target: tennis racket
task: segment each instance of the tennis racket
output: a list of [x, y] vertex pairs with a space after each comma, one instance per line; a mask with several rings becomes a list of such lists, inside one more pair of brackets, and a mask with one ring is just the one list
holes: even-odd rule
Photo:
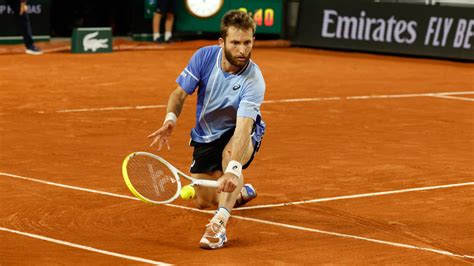
[[147, 203], [160, 204], [170, 203], [179, 197], [182, 186], [180, 176], [185, 178], [191, 181], [191, 186], [218, 187], [218, 181], [196, 179], [187, 175], [159, 156], [146, 152], [134, 152], [125, 158], [122, 165], [122, 174], [126, 184], [130, 191], [139, 199]]

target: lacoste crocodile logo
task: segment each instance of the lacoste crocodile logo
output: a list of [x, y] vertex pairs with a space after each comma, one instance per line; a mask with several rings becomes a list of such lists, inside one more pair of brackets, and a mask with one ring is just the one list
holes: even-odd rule
[[94, 52], [101, 48], [108, 48], [108, 43], [107, 45], [108, 39], [93, 39], [100, 33], [98, 32], [94, 32], [86, 35], [83, 40], [84, 51], [92, 50]]

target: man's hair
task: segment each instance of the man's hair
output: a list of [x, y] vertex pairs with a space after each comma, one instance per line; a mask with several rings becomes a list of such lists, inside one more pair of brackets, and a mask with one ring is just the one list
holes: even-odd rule
[[221, 20], [220, 29], [220, 33], [222, 38], [225, 40], [227, 36], [228, 30], [231, 27], [236, 27], [234, 28], [245, 30], [252, 29], [253, 35], [255, 34], [256, 29], [256, 25], [252, 17], [245, 12], [240, 10], [230, 10], [225, 14]]

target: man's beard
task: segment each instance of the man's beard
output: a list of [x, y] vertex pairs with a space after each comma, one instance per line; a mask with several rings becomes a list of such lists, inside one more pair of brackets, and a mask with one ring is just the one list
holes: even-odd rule
[[226, 58], [230, 63], [232, 65], [240, 68], [245, 66], [249, 61], [251, 56], [251, 51], [248, 55], [244, 61], [241, 61], [236, 58], [238, 57], [234, 57], [231, 52], [227, 50], [225, 46], [224, 47], [224, 53]]

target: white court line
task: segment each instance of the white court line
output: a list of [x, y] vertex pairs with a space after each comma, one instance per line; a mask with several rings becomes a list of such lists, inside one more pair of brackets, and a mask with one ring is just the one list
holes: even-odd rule
[[370, 197], [386, 195], [405, 193], [410, 192], [431, 190], [449, 188], [455, 187], [470, 186], [474, 185], [474, 182], [469, 182], [465, 183], [461, 183], [435, 186], [414, 188], [405, 189], [390, 191], [369, 193], [343, 196], [324, 198], [292, 202], [280, 203], [277, 204], [259, 205], [244, 207], [240, 207], [234, 210], [242, 210], [257, 209], [278, 207], [295, 205], [299, 205], [309, 203], [314, 203], [332, 201], [347, 199], [352, 199]]
[[351, 100], [373, 99], [383, 99], [398, 98], [402, 98], [423, 97], [435, 97], [441, 95], [453, 95], [474, 94], [474, 91], [462, 91], [458, 92], [445, 92], [429, 93], [409, 94], [403, 94], [383, 95], [379, 95], [359, 96], [350, 96], [344, 97], [344, 99]]
[[[6, 176], [14, 178], [26, 180], [45, 184], [64, 188], [82, 191], [87, 192], [109, 196], [128, 199], [133, 200], [140, 201], [138, 198], [124, 195], [107, 192], [91, 189], [84, 188], [80, 187], [67, 185], [38, 179], [22, 176], [0, 172], [0, 175]], [[163, 204], [172, 207], [178, 208], [195, 211], [197, 212], [208, 213], [214, 213], [214, 211], [209, 211], [183, 206], [171, 204]]]
[[[83, 112], [104, 111], [124, 110], [128, 110], [137, 109], [137, 110], [148, 109], [165, 108], [167, 106], [165, 105], [149, 105], [147, 106], [134, 106], [114, 107], [94, 108], [74, 109], [57, 110], [54, 112], [59, 113], [64, 113]], [[40, 111], [40, 113], [45, 113], [44, 111]]]
[[361, 237], [353, 235], [344, 234], [327, 231], [298, 226], [269, 221], [246, 217], [231, 215], [235, 218], [238, 217], [239, 219], [244, 220], [256, 222], [266, 224], [278, 226], [286, 228], [323, 234], [330, 235], [338, 237], [348, 238], [366, 241], [381, 244], [403, 248], [413, 249], [418, 250], [431, 252], [444, 255], [462, 258], [474, 259], [474, 256], [457, 254], [447, 251], [428, 248], [421, 247], [405, 244], [398, 243], [369, 238]]
[[432, 97], [440, 98], [451, 99], [455, 100], [472, 101], [474, 102], [474, 98], [469, 98], [463, 97], [451, 96], [443, 95], [439, 94], [441, 95], [436, 95]]
[[[282, 100], [267, 100], [263, 102], [264, 104], [283, 103], [309, 102], [324, 101], [351, 100], [358, 100], [381, 99], [406, 98], [419, 97], [436, 97], [454, 95], [470, 94], [474, 94], [474, 91], [460, 91], [458, 92], [443, 92], [429, 93], [407, 94], [379, 95], [354, 96], [338, 97], [330, 97], [308, 98], [280, 99]], [[131, 110], [152, 109], [162, 108], [166, 108], [166, 105], [148, 105], [146, 106], [131, 106], [113, 107], [93, 108], [71, 109], [67, 109], [57, 110], [53, 112], [60, 113], [90, 112], [99, 111]], [[36, 113], [45, 114], [49, 112], [43, 111], [37, 111]]]
[[474, 91], [463, 91], [459, 92], [451, 92], [437, 93], [435, 94], [444, 95], [463, 95], [465, 94], [470, 95], [474, 94]]
[[419, 94], [403, 94], [383, 95], [377, 95], [357, 96], [350, 96], [344, 97], [344, 99], [349, 100], [359, 100], [378, 99], [386, 99], [405, 98], [425, 97], [431, 97], [439, 94], [435, 93], [421, 93]]
[[341, 100], [345, 98], [343, 97], [323, 97], [321, 98], [299, 98], [289, 99], [273, 100], [269, 100], [263, 101], [264, 104], [279, 103], [283, 103], [302, 102], [323, 101], [330, 101]]
[[130, 260], [155, 265], [171, 265], [166, 263], [151, 260], [133, 256], [121, 254], [91, 247], [73, 243], [65, 241], [47, 237], [39, 235], [15, 230], [2, 227], [0, 227], [0, 231], [4, 231], [25, 236], [46, 241], [51, 242], [58, 244], [72, 247], [85, 250], [103, 254]]
[[[457, 254], [446, 251], [420, 247], [404, 244], [357, 236], [355, 235], [343, 234], [315, 229], [305, 227], [286, 224], [257, 219], [248, 217], [236, 215], [231, 216], [237, 219], [250, 221], [293, 229], [329, 235], [340, 237], [356, 239], [370, 242], [393, 246], [398, 247], [418, 250], [431, 252], [444, 255], [458, 257], [463, 258], [474, 259], [474, 256]], [[137, 200], [137, 199], [130, 197], [112, 193], [99, 191], [55, 183], [32, 178], [5, 173], [0, 173], [0, 175], [21, 179], [42, 183], [50, 185], [73, 189], [83, 191], [100, 194], [104, 195], [130, 199]], [[201, 212], [212, 213], [212, 212], [176, 205], [170, 204], [166, 204], [166, 206], [178, 208], [185, 209], [197, 212]]]

